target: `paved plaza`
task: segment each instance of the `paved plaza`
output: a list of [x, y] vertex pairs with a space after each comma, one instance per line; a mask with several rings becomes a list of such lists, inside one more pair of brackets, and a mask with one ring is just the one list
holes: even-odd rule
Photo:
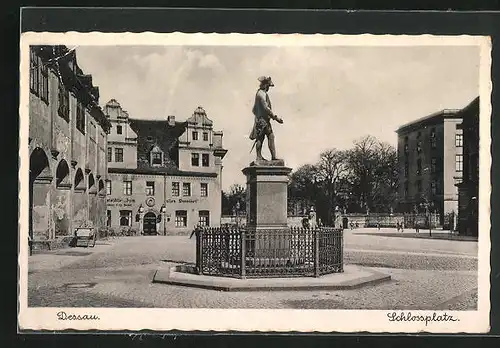
[[94, 248], [71, 248], [29, 256], [28, 297], [29, 306], [58, 307], [100, 307], [213, 308], [370, 309], [475, 310], [477, 305], [477, 242], [473, 241], [422, 238], [427, 231], [421, 231], [422, 237], [409, 237], [409, 230], [403, 233], [405, 238], [401, 238], [394, 229], [357, 229], [345, 231], [344, 259], [346, 264], [363, 266], [392, 276], [390, 281], [357, 289], [332, 291], [281, 291], [227, 292], [151, 283], [155, 271], [181, 263], [193, 263], [195, 255], [195, 238], [190, 239], [186, 236], [125, 237], [99, 241]]

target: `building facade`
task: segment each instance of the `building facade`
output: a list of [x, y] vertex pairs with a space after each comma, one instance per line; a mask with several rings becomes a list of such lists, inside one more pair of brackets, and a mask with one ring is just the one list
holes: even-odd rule
[[479, 190], [479, 98], [477, 98], [462, 110], [463, 124], [462, 122], [463, 140], [463, 174], [462, 181], [457, 184], [458, 190], [458, 201], [459, 205], [458, 212], [458, 230], [461, 235], [478, 236], [478, 212]]
[[116, 100], [112, 99], [105, 105], [105, 112], [113, 128], [108, 138], [107, 160], [109, 177], [106, 184], [107, 194], [107, 225], [114, 230], [127, 230], [132, 234], [153, 234], [168, 235], [190, 233], [196, 225], [216, 227], [220, 225], [221, 212], [222, 160], [227, 152], [222, 145], [223, 132], [213, 130], [213, 123], [207, 116], [204, 108], [198, 107], [190, 118], [183, 122], [176, 121], [174, 116], [168, 116], [167, 120], [142, 120], [130, 118], [128, 114]]
[[463, 155], [462, 151], [463, 145], [462, 118], [460, 110], [444, 110], [401, 126], [397, 131], [398, 139], [399, 191], [399, 212], [437, 213], [441, 224], [446, 228], [455, 228], [458, 209], [458, 191], [456, 185], [461, 180], [463, 168]]
[[92, 84], [92, 76], [84, 73], [78, 66], [75, 52], [69, 50], [64, 46], [30, 46], [29, 140], [30, 162], [29, 189], [29, 232], [34, 241], [43, 240], [47, 241], [68, 240], [75, 228], [92, 225], [97, 228], [105, 225], [106, 207], [105, 184], [107, 169], [106, 155], [107, 135], [110, 125], [99, 105], [99, 89]]

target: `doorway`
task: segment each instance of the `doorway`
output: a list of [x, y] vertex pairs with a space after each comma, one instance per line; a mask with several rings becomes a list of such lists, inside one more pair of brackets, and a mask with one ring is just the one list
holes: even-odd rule
[[157, 219], [155, 213], [151, 212], [149, 212], [144, 215], [143, 222], [143, 231], [144, 235], [157, 235], [157, 230], [156, 225]]

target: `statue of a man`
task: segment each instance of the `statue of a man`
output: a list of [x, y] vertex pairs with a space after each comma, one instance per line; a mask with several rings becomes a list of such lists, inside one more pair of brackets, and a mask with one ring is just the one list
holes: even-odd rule
[[260, 85], [255, 97], [255, 102], [252, 111], [255, 116], [254, 125], [250, 135], [250, 140], [255, 140], [256, 156], [257, 161], [261, 161], [265, 160], [262, 156], [262, 147], [264, 139], [267, 135], [268, 144], [272, 160], [276, 160], [275, 139], [270, 120], [272, 119], [282, 124], [283, 120], [273, 113], [271, 104], [267, 91], [268, 93], [270, 87], [275, 87], [270, 76], [262, 76], [258, 78]]

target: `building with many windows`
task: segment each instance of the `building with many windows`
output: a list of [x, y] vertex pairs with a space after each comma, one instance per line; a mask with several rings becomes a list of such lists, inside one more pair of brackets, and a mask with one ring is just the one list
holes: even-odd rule
[[222, 162], [227, 150], [223, 149], [222, 140], [223, 132], [213, 131], [213, 122], [208, 118], [204, 109], [199, 106], [185, 122], [176, 121], [174, 116], [168, 116], [167, 120], [143, 120], [130, 118], [128, 114], [116, 100], [112, 99], [105, 105], [105, 112], [113, 127], [108, 139], [108, 150], [107, 154], [109, 179], [106, 184], [108, 209], [107, 214], [107, 225], [114, 229], [131, 230], [135, 233], [154, 234], [181, 234], [191, 232], [195, 226], [219, 226], [221, 214], [221, 196]]
[[479, 189], [479, 96], [467, 106], [462, 112], [463, 122], [462, 121], [463, 143], [463, 172], [462, 181], [457, 184], [458, 190], [458, 201], [459, 205], [458, 212], [458, 232], [463, 235], [478, 236], [478, 211]]
[[[107, 134], [110, 128], [110, 124], [99, 105], [99, 89], [92, 84], [92, 76], [84, 73], [77, 64], [76, 53], [63, 46], [30, 46], [29, 138], [30, 163], [29, 186], [29, 232], [36, 245], [66, 243], [76, 227], [93, 225], [98, 228], [105, 225], [106, 204], [105, 185], [107, 170], [106, 154]], [[35, 243], [41, 239], [44, 243]]]
[[458, 210], [458, 191], [456, 185], [462, 180], [463, 164], [463, 150], [462, 110], [454, 110], [446, 109], [401, 126], [397, 131], [398, 138], [399, 188], [399, 210], [403, 212], [419, 212], [430, 211], [439, 214], [441, 224], [448, 228], [455, 229]]

